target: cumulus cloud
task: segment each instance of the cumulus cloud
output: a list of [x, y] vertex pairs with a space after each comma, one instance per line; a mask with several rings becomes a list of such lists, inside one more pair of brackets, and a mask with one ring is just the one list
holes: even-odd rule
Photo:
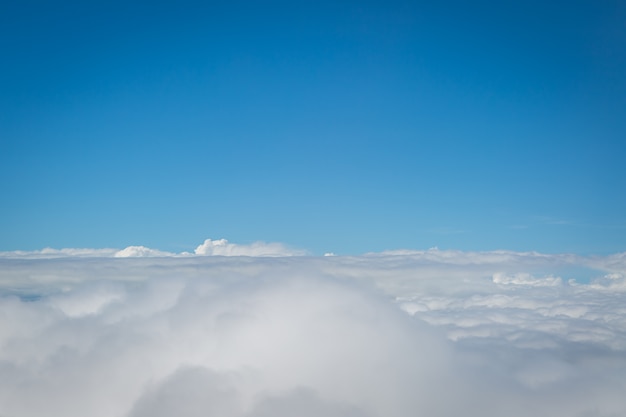
[[174, 256], [174, 253], [157, 250], [153, 249], [143, 246], [129, 246], [122, 250], [115, 252], [114, 257], [153, 257]]
[[[51, 258], [3, 257], [0, 261], [0, 415], [5, 417], [56, 416], [156, 417], [163, 416], [281, 417], [294, 416], [406, 417], [418, 415], [453, 416], [626, 416], [626, 295], [622, 254], [599, 257], [506, 252], [464, 252], [431, 250], [348, 257], [243, 257], [197, 256], [115, 257], [116, 250], [105, 257], [69, 257]], [[584, 279], [577, 277], [581, 270], [590, 275]], [[220, 247], [214, 240], [206, 248]]]
[[268, 257], [297, 256], [306, 254], [306, 252], [289, 248], [283, 244], [277, 243], [256, 242], [249, 244], [236, 244], [228, 242], [226, 239], [217, 239], [219, 240], [206, 239], [203, 243], [196, 248], [194, 252], [197, 255], [239, 256]]

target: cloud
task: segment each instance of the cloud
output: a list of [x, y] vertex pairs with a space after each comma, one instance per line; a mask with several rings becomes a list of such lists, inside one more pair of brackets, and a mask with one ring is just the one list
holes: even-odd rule
[[550, 286], [552, 287], [562, 285], [562, 279], [558, 277], [549, 276], [538, 279], [527, 273], [521, 273], [510, 275], [499, 273], [493, 274], [493, 282], [502, 285], [511, 285], [544, 286]]
[[143, 246], [129, 246], [122, 250], [115, 252], [114, 257], [156, 257], [171, 256], [175, 256], [174, 253], [157, 250], [153, 249]]
[[144, 246], [129, 246], [123, 249], [98, 249], [70, 248], [60, 249], [46, 248], [42, 250], [28, 251], [10, 251], [0, 252], [0, 258], [22, 258], [41, 259], [85, 257], [113, 257], [124, 258], [147, 257], [201, 256], [234, 256], [267, 257], [301, 256], [307, 255], [307, 251], [291, 248], [281, 243], [270, 243], [259, 241], [248, 244], [241, 244], [231, 243], [225, 239], [212, 240], [207, 238], [203, 243], [197, 246], [193, 254], [188, 252], [174, 253], [151, 248]]
[[67, 248], [61, 249], [45, 248], [41, 250], [29, 251], [0, 251], [0, 258], [48, 258], [71, 257], [107, 257], [114, 256], [117, 251], [116, 249], [99, 249], [77, 248]]
[[[11, 417], [50, 416], [139, 417], [219, 415], [225, 417], [349, 416], [356, 417], [459, 416], [617, 416], [626, 414], [626, 295], [623, 254], [595, 257], [508, 252], [462, 252], [432, 249], [356, 256], [283, 257], [164, 256], [119, 258], [110, 253], [107, 257], [1, 258], [0, 266], [0, 415]], [[592, 274], [584, 280], [572, 280], [568, 272], [580, 267]]]
[[240, 399], [234, 384], [227, 375], [222, 375], [203, 367], [182, 367], [155, 386], [144, 392], [134, 405], [129, 417], [168, 417], [172, 416], [189, 417], [203, 417], [208, 415], [223, 416], [235, 415], [240, 413]]
[[236, 244], [230, 243], [225, 239], [220, 239], [216, 240], [206, 239], [203, 244], [199, 245], [194, 252], [197, 255], [239, 256], [268, 257], [297, 256], [305, 255], [306, 251], [291, 249], [280, 243], [255, 242], [250, 244]]

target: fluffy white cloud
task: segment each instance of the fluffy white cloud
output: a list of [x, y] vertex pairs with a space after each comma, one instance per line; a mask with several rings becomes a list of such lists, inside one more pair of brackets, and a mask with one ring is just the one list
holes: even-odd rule
[[118, 251], [114, 254], [114, 257], [156, 257], [171, 256], [175, 256], [174, 253], [157, 250], [153, 249], [143, 246], [129, 246], [122, 250]]
[[[420, 415], [455, 416], [626, 416], [626, 293], [623, 254], [601, 257], [505, 252], [456, 252], [434, 250], [360, 256], [261, 258], [249, 257], [171, 256], [116, 258], [70, 257], [34, 259], [18, 257], [0, 259], [0, 417], [58, 416], [157, 417], [161, 416], [286, 417], [296, 414], [305, 416], [400, 417]], [[589, 280], [571, 280], [583, 270]]]
[[250, 244], [236, 244], [228, 242], [226, 239], [217, 239], [219, 240], [206, 239], [203, 243], [196, 248], [194, 252], [197, 255], [237, 256], [268, 257], [297, 256], [307, 254], [304, 251], [292, 249], [280, 243], [255, 242]]

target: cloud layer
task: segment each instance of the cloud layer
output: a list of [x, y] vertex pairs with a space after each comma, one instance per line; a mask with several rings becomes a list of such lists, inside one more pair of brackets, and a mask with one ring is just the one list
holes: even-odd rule
[[[458, 252], [433, 250], [407, 251], [351, 257], [277, 257], [166, 256], [119, 258], [113, 249], [103, 257], [66, 256], [34, 259], [26, 255], [0, 258], [0, 417], [57, 416], [157, 417], [164, 416], [281, 417], [294, 416], [405, 417], [419, 415], [452, 416], [626, 416], [626, 271], [623, 254], [600, 257], [507, 252]], [[202, 245], [209, 251], [226, 245], [210, 241]]]
[[117, 257], [121, 258], [142, 257], [177, 257], [200, 256], [236, 256], [269, 257], [301, 256], [306, 255], [307, 251], [291, 248], [281, 243], [259, 241], [248, 244], [239, 244], [231, 243], [225, 239], [206, 239], [203, 243], [197, 246], [193, 254], [189, 252], [174, 253], [142, 246], [129, 246], [123, 249], [102, 249], [74, 248], [58, 249], [48, 248], [32, 251], [10, 251], [0, 252], [0, 258], [29, 258], [34, 259], [72, 257]]

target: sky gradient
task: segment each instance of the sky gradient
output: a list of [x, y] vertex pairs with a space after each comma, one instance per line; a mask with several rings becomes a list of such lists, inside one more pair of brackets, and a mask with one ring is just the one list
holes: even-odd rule
[[0, 4], [0, 251], [82, 247], [99, 248], [143, 245], [173, 252], [191, 251], [208, 237], [247, 244], [257, 241], [281, 242], [316, 253], [352, 254], [402, 248], [537, 250], [547, 252], [612, 253], [626, 250], [626, 26], [626, 7], [621, 1], [515, 2], [403, 2], [187, 2], [40, 2], [27, 0]]

